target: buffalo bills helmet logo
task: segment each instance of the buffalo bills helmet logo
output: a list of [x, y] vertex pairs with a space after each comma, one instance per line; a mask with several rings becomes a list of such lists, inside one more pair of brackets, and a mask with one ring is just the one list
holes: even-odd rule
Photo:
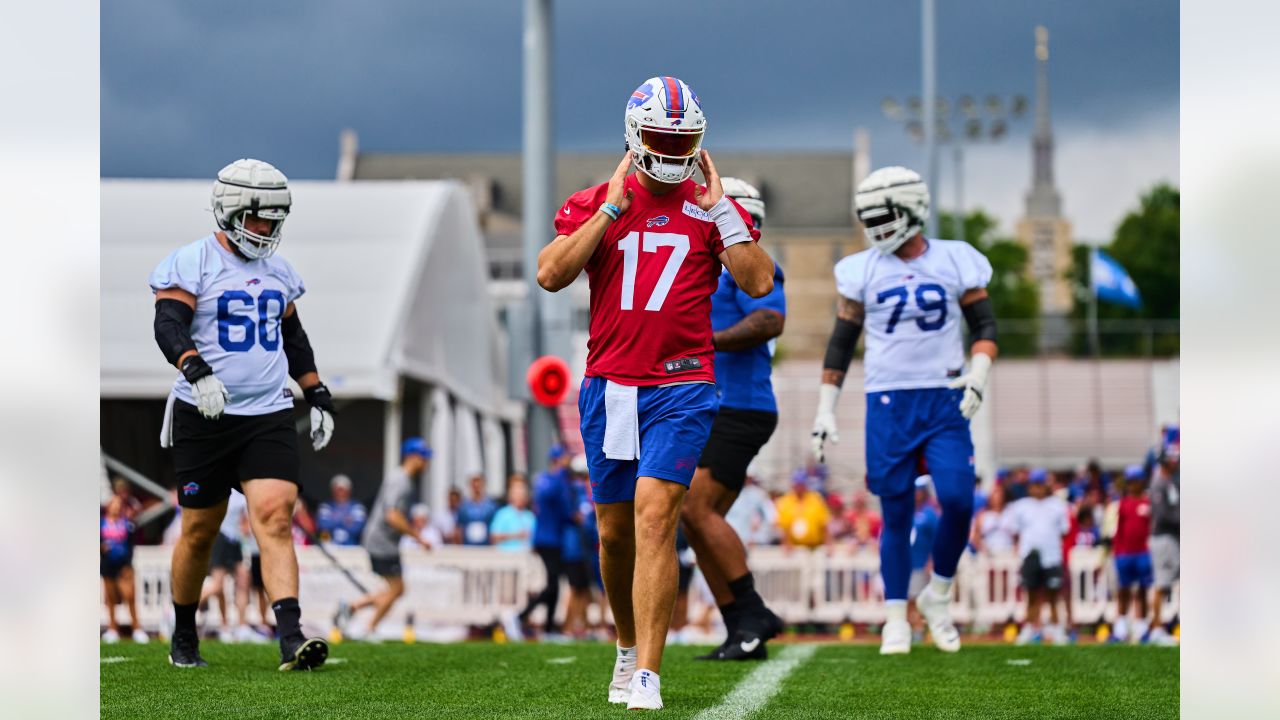
[[669, 221], [669, 217], [665, 215], [661, 215], [648, 219], [646, 223], [646, 227], [658, 227], [665, 226]]
[[653, 88], [647, 83], [634, 90], [628, 102], [627, 108], [630, 109], [644, 104], [653, 96]]
[[183, 495], [188, 496], [198, 493], [200, 489], [199, 485], [195, 482], [189, 482], [182, 486]]

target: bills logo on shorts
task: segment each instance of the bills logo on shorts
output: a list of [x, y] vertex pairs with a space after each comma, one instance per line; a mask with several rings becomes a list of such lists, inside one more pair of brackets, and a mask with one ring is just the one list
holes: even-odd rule
[[183, 485], [182, 491], [184, 496], [188, 496], [193, 495], [199, 492], [200, 486], [195, 482], [189, 482]]
[[646, 227], [659, 227], [667, 225], [669, 222], [669, 217], [665, 215], [661, 215], [648, 219], [646, 222]]

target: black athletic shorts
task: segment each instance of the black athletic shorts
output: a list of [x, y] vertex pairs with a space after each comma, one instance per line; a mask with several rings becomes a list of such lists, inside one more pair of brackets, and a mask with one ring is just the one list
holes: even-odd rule
[[771, 412], [721, 407], [714, 418], [709, 437], [697, 466], [709, 468], [712, 478], [732, 491], [740, 491], [744, 484], [748, 465], [771, 436], [777, 426], [778, 415]]
[[1038, 550], [1032, 550], [1021, 566], [1021, 579], [1024, 590], [1045, 589], [1055, 591], [1061, 590], [1063, 579], [1063, 569], [1061, 565], [1045, 566], [1042, 562]]
[[177, 399], [173, 415], [173, 450], [180, 506], [194, 508], [212, 507], [226, 500], [233, 488], [239, 489], [242, 481], [261, 478], [282, 479], [297, 484], [299, 480], [299, 449], [292, 409], [286, 409], [263, 415], [224, 415], [216, 420], [205, 419], [193, 405]]
[[100, 556], [100, 575], [102, 578], [113, 579], [118, 578], [122, 570], [126, 567], [131, 566], [132, 556], [131, 551], [128, 556], [120, 560], [112, 560], [105, 554]]
[[234, 571], [236, 566], [244, 559], [240, 543], [219, 532], [214, 541], [210, 564], [211, 568], [223, 568], [229, 571]]
[[575, 590], [581, 590], [589, 588], [591, 579], [589, 573], [587, 561], [585, 559], [576, 561], [567, 561], [562, 564], [562, 570], [566, 576], [570, 587]]
[[678, 579], [678, 591], [683, 592], [688, 591], [693, 575], [694, 565], [679, 564]]
[[385, 578], [394, 577], [400, 577], [402, 573], [401, 555], [397, 554], [392, 556], [370, 556], [372, 570], [378, 575]]
[[250, 566], [251, 578], [251, 586], [255, 589], [265, 589], [262, 573], [261, 558], [257, 553], [251, 556]]

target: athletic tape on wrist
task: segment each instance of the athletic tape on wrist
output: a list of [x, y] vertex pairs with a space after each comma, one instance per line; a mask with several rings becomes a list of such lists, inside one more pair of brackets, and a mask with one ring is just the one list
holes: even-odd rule
[[709, 213], [716, 224], [721, 236], [722, 243], [725, 248], [741, 242], [748, 242], [752, 240], [748, 227], [731, 200], [726, 195], [710, 209]]

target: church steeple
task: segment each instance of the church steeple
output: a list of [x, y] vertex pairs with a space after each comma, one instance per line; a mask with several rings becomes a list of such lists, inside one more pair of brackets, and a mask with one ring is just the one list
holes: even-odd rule
[[1035, 28], [1037, 72], [1036, 121], [1032, 142], [1033, 154], [1033, 186], [1027, 197], [1026, 213], [1028, 217], [1054, 218], [1059, 216], [1061, 208], [1060, 197], [1053, 183], [1053, 138], [1049, 112], [1048, 49], [1048, 30], [1043, 25]]
[[1029, 250], [1028, 274], [1038, 284], [1042, 319], [1040, 345], [1043, 351], [1056, 351], [1064, 349], [1071, 333], [1066, 320], [1072, 308], [1073, 296], [1067, 277], [1071, 264], [1072, 233], [1070, 223], [1061, 215], [1061, 197], [1054, 184], [1053, 161], [1054, 146], [1049, 107], [1048, 48], [1049, 32], [1044, 26], [1037, 26], [1035, 30], [1036, 86], [1036, 118], [1032, 144], [1032, 183], [1026, 198], [1025, 216], [1018, 224], [1017, 237]]

